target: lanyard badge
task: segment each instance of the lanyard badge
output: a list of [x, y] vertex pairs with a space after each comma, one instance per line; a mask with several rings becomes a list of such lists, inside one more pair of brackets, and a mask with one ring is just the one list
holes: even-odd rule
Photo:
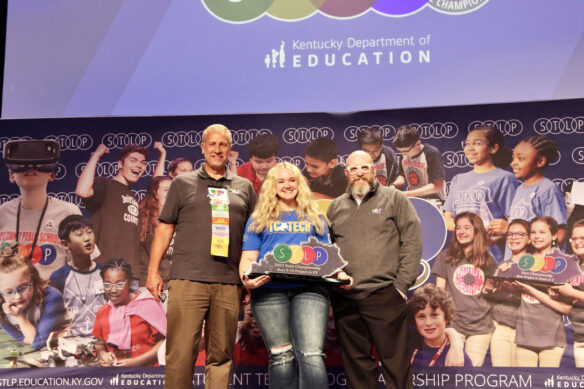
[[211, 255], [215, 256], [228, 257], [229, 239], [229, 205], [228, 190], [224, 188], [219, 188], [209, 187], [207, 196], [211, 205], [212, 217], [212, 224]]

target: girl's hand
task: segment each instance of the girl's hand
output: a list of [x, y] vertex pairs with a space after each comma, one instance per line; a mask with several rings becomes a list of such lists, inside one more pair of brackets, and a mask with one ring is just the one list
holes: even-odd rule
[[112, 352], [104, 351], [100, 351], [102, 352], [98, 352], [99, 364], [101, 366], [105, 367], [109, 367], [115, 365], [117, 365], [117, 359], [114, 353]]
[[553, 293], [568, 297], [574, 297], [574, 289], [571, 284], [567, 283], [557, 286], [552, 286], [549, 288], [552, 293]]
[[533, 292], [537, 290], [532, 286], [528, 284], [518, 281], [514, 281], [514, 285], [518, 286], [522, 291], [527, 293], [531, 295], [533, 295]]
[[492, 220], [487, 229], [487, 232], [491, 235], [501, 236], [507, 234], [508, 224], [507, 220], [503, 219], [494, 219], [496, 220]]
[[498, 270], [503, 271], [505, 271], [512, 267], [510, 262], [503, 262], [498, 265]]
[[251, 279], [246, 275], [244, 275], [242, 281], [245, 287], [250, 290], [258, 288], [271, 281], [270, 277], [267, 275], [262, 275], [253, 279]]
[[20, 316], [23, 314], [25, 307], [21, 306], [22, 305], [11, 303], [5, 302], [1, 305], [3, 310], [6, 315], [15, 316]]

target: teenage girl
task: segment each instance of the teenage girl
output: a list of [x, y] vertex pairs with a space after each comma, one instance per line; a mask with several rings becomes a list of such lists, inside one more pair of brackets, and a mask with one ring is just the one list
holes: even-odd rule
[[515, 177], [524, 181], [517, 189], [511, 205], [509, 221], [517, 218], [529, 221], [538, 216], [551, 216], [559, 223], [560, 227], [558, 231], [558, 243], [563, 243], [566, 231], [566, 207], [563, 195], [559, 187], [543, 175], [544, 171], [549, 164], [557, 160], [558, 154], [556, 143], [542, 135], [528, 137], [519, 142], [513, 151], [513, 159], [511, 165]]
[[[523, 367], [559, 367], [566, 345], [566, 337], [562, 315], [570, 315], [572, 306], [553, 297], [549, 294], [530, 285], [516, 281], [523, 291], [520, 304], [516, 329], [517, 359], [517, 365]], [[533, 219], [530, 224], [530, 237], [534, 255], [544, 255], [550, 253], [557, 244], [558, 223], [552, 217], [542, 216]]]
[[[573, 308], [571, 312], [570, 317], [574, 333], [574, 358], [576, 367], [584, 367], [584, 275], [581, 275], [569, 283], [556, 287], [552, 287], [561, 295], [573, 301]], [[573, 252], [578, 258], [580, 262], [580, 268], [584, 273], [584, 218], [575, 222], [570, 237], [570, 242]]]
[[[484, 289], [485, 296], [493, 303], [492, 316], [494, 321], [495, 329], [492, 335], [490, 346], [491, 359], [493, 367], [506, 366], [516, 366], [516, 346], [515, 342], [516, 326], [520, 301], [513, 289], [509, 281], [505, 281], [501, 284], [494, 285], [488, 282]], [[507, 248], [512, 252], [510, 259], [498, 265], [498, 270], [504, 271], [517, 264], [520, 258], [526, 254], [530, 243], [529, 222], [521, 219], [515, 219], [509, 225], [506, 237]]]
[[[256, 207], [246, 226], [239, 269], [243, 285], [251, 292], [251, 307], [269, 353], [269, 364], [268, 368], [270, 388], [308, 388], [313, 389], [328, 388], [328, 384], [323, 349], [329, 314], [328, 292], [321, 286], [305, 284], [289, 284], [273, 283], [267, 274], [251, 279], [247, 275], [252, 263], [261, 261], [265, 255], [275, 251], [276, 246], [281, 244], [298, 245], [312, 237], [323, 243], [330, 242], [327, 221], [314, 200], [308, 185], [301, 172], [296, 166], [287, 162], [280, 162], [267, 172]], [[345, 272], [341, 271], [343, 277], [349, 279]]]
[[489, 344], [494, 327], [491, 315], [491, 306], [484, 296], [482, 292], [486, 277], [493, 274], [497, 264], [488, 251], [488, 238], [483, 222], [479, 216], [473, 213], [464, 212], [457, 215], [454, 221], [455, 225], [455, 230], [448, 248], [439, 254], [431, 272], [436, 275], [436, 286], [447, 290], [452, 297], [456, 314], [452, 322], [452, 327], [461, 334], [465, 345], [465, 350], [475, 366], [482, 366]]
[[157, 353], [165, 338], [167, 325], [166, 316], [162, 307], [147, 290], [141, 293], [131, 290], [131, 283], [133, 279], [131, 266], [122, 259], [110, 259], [102, 268], [103, 287], [109, 302], [102, 306], [97, 313], [92, 333], [98, 340], [96, 344], [96, 352], [101, 366], [158, 366], [158, 361]]
[[[501, 240], [506, 232], [508, 218], [511, 204], [516, 189], [519, 184], [512, 173], [504, 170], [510, 163], [512, 154], [511, 150], [505, 147], [503, 134], [494, 127], [482, 126], [471, 131], [462, 143], [465, 155], [473, 167], [472, 171], [455, 175], [451, 182], [449, 192], [444, 205], [444, 217], [449, 230], [454, 230], [454, 217], [463, 212], [471, 212], [480, 216], [492, 241]], [[493, 244], [490, 252], [499, 260], [503, 259], [503, 248]]]
[[[172, 179], [167, 176], [159, 176], [154, 178], [148, 185], [146, 194], [139, 204], [139, 234], [140, 246], [139, 259], [140, 285], [144, 285], [147, 277], [151, 245], [154, 237], [154, 233], [158, 224], [158, 217], [166, 200], [167, 195]], [[173, 249], [172, 243], [160, 263], [159, 270], [165, 284], [162, 294], [166, 294], [166, 283], [168, 280], [170, 265], [170, 260]]]
[[67, 318], [68, 313], [62, 295], [56, 288], [49, 286], [49, 282], [42, 280], [37, 269], [33, 266], [31, 261], [17, 252], [17, 246], [4, 250], [0, 259], [0, 303], [2, 307], [0, 311], [0, 326], [14, 339], [30, 346], [34, 349], [39, 349], [45, 346], [47, 339], [51, 332], [64, 330], [71, 322]]

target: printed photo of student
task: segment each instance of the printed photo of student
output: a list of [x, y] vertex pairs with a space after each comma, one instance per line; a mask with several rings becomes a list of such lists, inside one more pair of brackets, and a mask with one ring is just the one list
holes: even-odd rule
[[141, 293], [131, 290], [131, 282], [133, 278], [131, 266], [122, 259], [110, 259], [102, 268], [103, 285], [108, 302], [100, 308], [97, 314], [92, 334], [98, 339], [96, 350], [100, 366], [158, 366], [158, 361], [157, 353], [166, 336], [167, 323], [165, 313], [160, 303], [146, 290]]
[[357, 133], [357, 141], [361, 149], [369, 154], [373, 160], [374, 165], [376, 169], [376, 178], [382, 185], [387, 186], [393, 185], [399, 188], [403, 187], [405, 182], [402, 176], [400, 179], [400, 172], [398, 159], [395, 153], [390, 147], [383, 145], [383, 139], [381, 130], [374, 128], [367, 128]]
[[[556, 287], [550, 288], [554, 291], [565, 298], [573, 302], [573, 307], [569, 317], [572, 324], [574, 335], [574, 342], [573, 349], [575, 366], [579, 368], [584, 367], [584, 274], [579, 276], [570, 282]], [[584, 273], [584, 218], [575, 222], [571, 232], [569, 240], [573, 252], [578, 258], [581, 271]]]
[[474, 366], [482, 366], [488, 349], [494, 326], [491, 314], [491, 306], [483, 294], [483, 288], [486, 278], [494, 273], [496, 266], [494, 258], [489, 254], [487, 233], [480, 217], [474, 213], [464, 212], [457, 215], [455, 219], [455, 231], [449, 243], [449, 247], [438, 255], [432, 268], [432, 272], [436, 277], [436, 286], [446, 290], [452, 297], [456, 314], [452, 322], [452, 326], [461, 336], [465, 344], [464, 348], [470, 357]]
[[393, 144], [397, 151], [401, 153], [400, 164], [400, 176], [406, 180], [407, 187], [404, 192], [406, 196], [423, 198], [431, 201], [441, 208], [446, 198], [445, 181], [445, 173], [440, 151], [432, 145], [422, 143], [419, 133], [415, 127], [406, 125], [399, 127], [393, 139]]
[[[451, 323], [455, 315], [454, 305], [450, 296], [446, 290], [436, 287], [434, 284], [428, 283], [416, 289], [413, 295], [408, 301], [408, 308], [417, 330], [418, 335], [412, 355], [411, 362], [414, 369], [429, 366], [447, 366], [446, 361], [446, 356], [451, 347], [447, 333], [447, 328]], [[464, 358], [464, 362], [463, 366], [472, 366], [472, 362], [467, 353], [463, 351]]]
[[268, 172], [277, 162], [276, 157], [279, 151], [279, 141], [277, 137], [271, 134], [263, 134], [252, 139], [248, 146], [247, 153], [248, 151], [249, 161], [242, 164], [236, 168], [236, 160], [239, 152], [231, 151], [229, 158], [229, 169], [234, 173], [241, 177], [248, 179], [253, 185], [255, 191], [259, 194], [262, 184]]
[[50, 275], [50, 284], [60, 291], [72, 317], [72, 321], [70, 330], [71, 335], [82, 336], [91, 336], [96, 314], [100, 307], [106, 302], [101, 275], [101, 266], [91, 259], [95, 246], [95, 235], [90, 220], [80, 215], [69, 215], [59, 225], [59, 236], [63, 245], [71, 252], [71, 261]]
[[[58, 226], [65, 216], [72, 214], [82, 215], [77, 205], [47, 195], [47, 187], [50, 182], [54, 181], [58, 160], [51, 164], [38, 164], [33, 161], [25, 162], [20, 165], [11, 165], [8, 170], [10, 183], [17, 184], [21, 196], [11, 200], [7, 201], [0, 205], [0, 247], [5, 247], [14, 242], [18, 242], [21, 254], [33, 261], [42, 279], [47, 280], [52, 272], [64, 265], [67, 260], [67, 253], [65, 248], [59, 243]], [[24, 155], [31, 154], [35, 149], [35, 141], [13, 141], [13, 145], [19, 149], [18, 153]], [[59, 143], [45, 140], [48, 147], [53, 147], [59, 150]]]
[[90, 214], [98, 246], [101, 252], [101, 256], [95, 260], [102, 264], [110, 258], [121, 257], [128, 261], [134, 268], [138, 269], [138, 203], [131, 190], [131, 185], [137, 182], [145, 171], [148, 152], [144, 147], [136, 145], [128, 145], [120, 150], [117, 163], [119, 170], [113, 178], [95, 177], [98, 163], [102, 157], [111, 151], [104, 145], [100, 144], [90, 157], [79, 177], [76, 188], [76, 194], [82, 198], [83, 203]]
[[[139, 203], [139, 238], [140, 242], [139, 263], [139, 282], [140, 286], [145, 286], [147, 277], [150, 254], [150, 250], [156, 228], [159, 222], [158, 217], [166, 200], [166, 198], [172, 179], [167, 176], [160, 176], [155, 178], [148, 184], [146, 194]], [[167, 287], [173, 250], [173, 242], [171, 239], [171, 243], [160, 263], [158, 270], [162, 278], [164, 284], [162, 290], [163, 295], [167, 296]]]
[[17, 245], [12, 245], [2, 251], [0, 259], [0, 303], [2, 307], [0, 314], [0, 326], [12, 338], [27, 345], [34, 349], [40, 349], [44, 347], [51, 332], [65, 330], [70, 323], [62, 295], [57, 289], [49, 285], [48, 281], [42, 280], [37, 269], [32, 265], [31, 261], [17, 252]]
[[512, 158], [512, 151], [504, 146], [504, 136], [497, 128], [486, 126], [481, 126], [471, 131], [462, 143], [465, 155], [473, 166], [473, 170], [454, 176], [443, 208], [445, 220], [448, 230], [454, 230], [454, 217], [463, 212], [469, 212], [479, 215], [487, 230], [491, 242], [490, 251], [497, 261], [503, 261], [504, 245], [497, 244], [505, 235], [511, 203], [514, 197], [518, 182], [512, 173], [503, 169], [507, 168]]
[[305, 148], [305, 167], [303, 174], [308, 181], [310, 189], [314, 198], [317, 199], [323, 198], [328, 199], [333, 199], [339, 196], [345, 192], [347, 184], [344, 168], [337, 162], [338, 149], [336, 143], [331, 139], [322, 137], [314, 140]]
[[181, 174], [188, 173], [194, 171], [192, 162], [185, 158], [179, 157], [170, 162], [168, 166], [167, 173], [168, 177], [173, 178]]
[[[512, 281], [499, 280], [495, 283], [492, 279], [488, 279], [482, 291], [493, 305], [492, 312], [495, 328], [491, 338], [490, 348], [491, 362], [494, 367], [504, 366], [508, 367], [517, 365], [515, 336], [520, 302], [520, 294], [518, 289], [512, 285]], [[509, 225], [506, 237], [507, 247], [510, 251], [511, 257], [497, 266], [498, 270], [504, 271], [516, 265], [521, 257], [526, 254], [531, 242], [530, 237], [530, 222], [520, 219], [514, 219]]]
[[[178, 175], [184, 173], [190, 172], [194, 171], [192, 163], [187, 159], [180, 157], [175, 159], [168, 164], [167, 173], [167, 177], [173, 178]], [[162, 142], [158, 141], [154, 143], [153, 147], [159, 154], [159, 156], [152, 177], [154, 178], [166, 175], [165, 174], [165, 168], [166, 158], [167, 152]]]
[[541, 135], [524, 138], [516, 145], [513, 151], [513, 158], [511, 165], [515, 177], [524, 182], [518, 187], [511, 204], [509, 221], [517, 218], [529, 221], [538, 216], [549, 216], [555, 219], [559, 225], [557, 240], [561, 245], [564, 241], [567, 228], [566, 213], [566, 205], [562, 191], [554, 182], [544, 176], [544, 172], [548, 165], [556, 161], [559, 155], [556, 142]]
[[[544, 291], [523, 282], [515, 281], [521, 288], [523, 292], [519, 309], [515, 341], [517, 345], [517, 366], [524, 367], [559, 367], [567, 344], [563, 315], [569, 316], [572, 306], [564, 302], [548, 290]], [[533, 254], [544, 255], [551, 252], [553, 247], [557, 247], [557, 240], [558, 224], [552, 217], [542, 216], [532, 219], [530, 226], [530, 236]]]
[[233, 358], [235, 366], [244, 365], [268, 365], [269, 359], [268, 352], [263, 340], [261, 333], [250, 307], [246, 304], [245, 309], [245, 316], [240, 331], [240, 336], [235, 345], [233, 353]]

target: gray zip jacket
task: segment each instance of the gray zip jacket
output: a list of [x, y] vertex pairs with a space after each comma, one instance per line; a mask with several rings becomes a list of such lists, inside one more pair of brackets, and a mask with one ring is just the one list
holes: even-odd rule
[[402, 192], [393, 188], [382, 186], [376, 181], [373, 187], [359, 205], [349, 191], [335, 199], [329, 206], [327, 215], [331, 223], [330, 231], [332, 240], [340, 247], [341, 254], [348, 264], [343, 270], [354, 278], [354, 286], [349, 290], [338, 289], [340, 293], [351, 299], [358, 300], [366, 297], [377, 290], [392, 284], [400, 291], [405, 294], [418, 276], [422, 250], [422, 238], [420, 221], [410, 201]]

